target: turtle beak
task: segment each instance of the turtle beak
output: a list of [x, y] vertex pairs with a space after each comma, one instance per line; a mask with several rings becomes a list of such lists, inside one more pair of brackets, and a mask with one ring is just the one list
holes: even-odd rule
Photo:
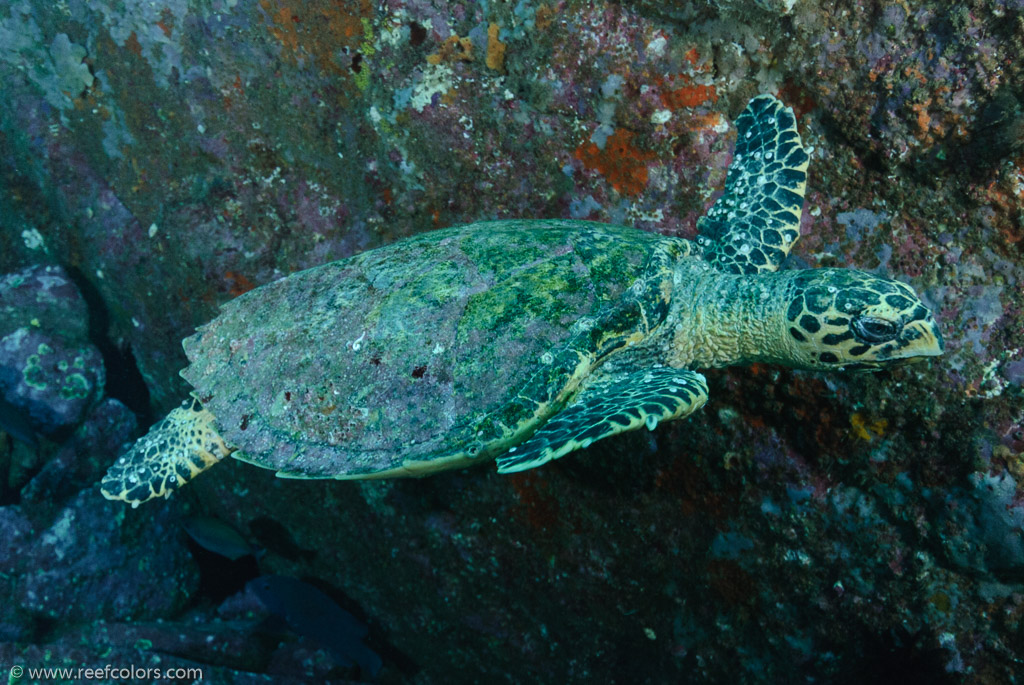
[[884, 360], [882, 366], [887, 367], [899, 366], [922, 361], [926, 358], [939, 356], [943, 354], [944, 344], [942, 336], [938, 326], [930, 314], [926, 317], [906, 323], [902, 332], [896, 342], [896, 346]]
[[944, 348], [944, 342], [938, 326], [931, 315], [924, 319], [919, 320], [906, 324], [902, 337], [907, 343], [899, 356], [908, 359], [912, 358], [916, 361], [921, 358], [939, 356], [943, 354]]
[[944, 343], [940, 330], [930, 313], [928, 316], [905, 324], [902, 332], [885, 354], [875, 361], [860, 361], [845, 365], [843, 370], [852, 371], [872, 372], [920, 362], [927, 358], [943, 355]]

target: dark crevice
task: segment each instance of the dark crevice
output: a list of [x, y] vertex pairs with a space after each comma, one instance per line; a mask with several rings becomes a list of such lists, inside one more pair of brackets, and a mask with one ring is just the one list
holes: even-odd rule
[[887, 167], [879, 152], [873, 149], [863, 140], [850, 134], [851, 126], [840, 121], [823, 107], [819, 114], [819, 119], [823, 128], [830, 139], [837, 140], [854, 151], [866, 170], [882, 177], [888, 173]]
[[30, 633], [33, 644], [45, 644], [55, 642], [60, 634], [63, 627], [60, 620], [37, 614], [31, 615], [32, 627]]
[[64, 267], [81, 294], [87, 305], [89, 315], [88, 332], [90, 342], [100, 351], [106, 370], [105, 396], [117, 399], [130, 409], [138, 418], [140, 425], [146, 426], [152, 424], [152, 418], [149, 401], [149, 392], [131, 349], [127, 346], [119, 347], [108, 336], [110, 318], [108, 309], [98, 290], [77, 267], [65, 265]]
[[259, 576], [258, 562], [251, 554], [233, 561], [221, 555], [203, 548], [193, 540], [189, 539], [186, 544], [199, 569], [200, 579], [200, 586], [193, 599], [193, 605], [202, 605], [207, 602], [216, 607], [226, 599], [242, 591], [248, 582]]

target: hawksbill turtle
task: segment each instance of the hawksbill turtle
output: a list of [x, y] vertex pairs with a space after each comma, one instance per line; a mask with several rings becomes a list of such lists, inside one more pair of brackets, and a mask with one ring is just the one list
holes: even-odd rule
[[816, 370], [877, 369], [942, 354], [942, 337], [931, 312], [905, 283], [849, 269], [777, 270], [797, 240], [809, 159], [801, 143], [792, 111], [768, 94], [752, 99], [735, 123], [739, 134], [723, 192], [700, 222], [697, 242], [584, 220], [493, 221], [434, 231], [287, 276], [227, 302], [218, 316], [182, 342], [191, 364], [180, 373], [196, 391], [114, 463], [101, 484], [106, 498], [138, 503], [168, 494], [228, 455], [277, 472], [281, 477], [351, 479], [416, 476], [496, 458], [500, 473], [534, 468], [608, 436], [685, 417], [706, 403], [708, 390], [701, 368], [764, 362]]

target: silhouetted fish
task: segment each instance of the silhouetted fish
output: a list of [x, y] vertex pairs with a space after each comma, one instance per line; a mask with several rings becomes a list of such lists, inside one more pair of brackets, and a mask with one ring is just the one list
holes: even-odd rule
[[0, 393], [0, 429], [17, 439], [29, 445], [35, 449], [39, 444], [26, 412], [8, 401]]
[[294, 578], [277, 575], [265, 575], [250, 581], [247, 587], [252, 590], [269, 611], [283, 618], [297, 633], [314, 639], [327, 649], [346, 666], [357, 664], [363, 676], [375, 678], [382, 665], [380, 657], [362, 643], [361, 639], [367, 635], [367, 627], [328, 596], [313, 586]]
[[213, 517], [197, 515], [186, 517], [181, 521], [181, 525], [189, 536], [199, 545], [209, 551], [235, 561], [243, 557], [254, 554], [253, 548], [241, 534], [225, 522]]

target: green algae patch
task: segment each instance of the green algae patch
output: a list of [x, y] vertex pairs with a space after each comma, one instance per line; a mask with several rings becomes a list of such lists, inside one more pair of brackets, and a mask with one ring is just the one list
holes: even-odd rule
[[26, 360], [26, 365], [23, 370], [23, 377], [26, 385], [37, 390], [45, 390], [47, 386], [45, 379], [45, 372], [40, 362], [41, 360], [40, 355], [29, 355]]
[[60, 391], [60, 396], [65, 399], [84, 399], [89, 396], [91, 388], [89, 381], [81, 374], [74, 373], [67, 376], [63, 385]]

